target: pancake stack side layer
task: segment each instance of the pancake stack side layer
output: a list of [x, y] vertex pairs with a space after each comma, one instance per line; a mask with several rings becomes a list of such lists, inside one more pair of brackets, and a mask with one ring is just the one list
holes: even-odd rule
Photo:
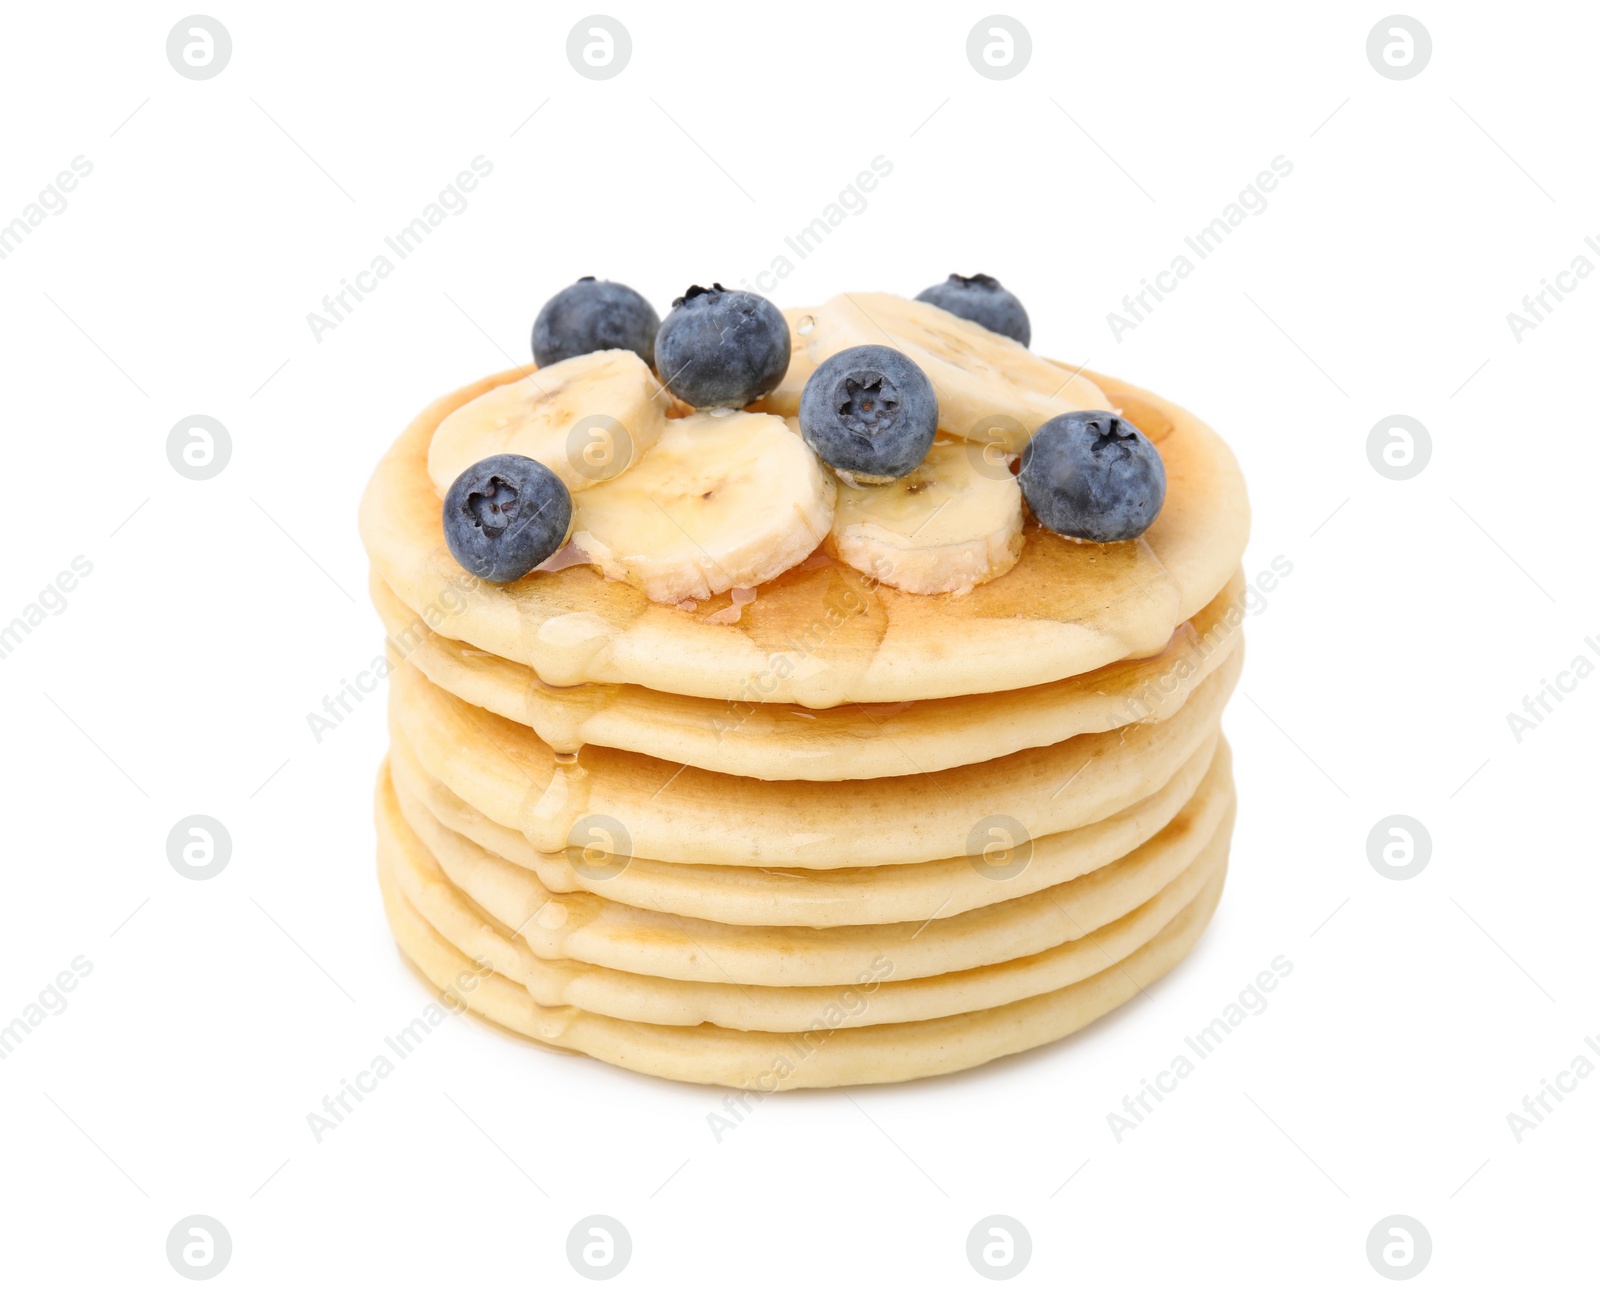
[[905, 595], [820, 552], [757, 589], [666, 607], [580, 563], [497, 587], [468, 577], [446, 547], [427, 457], [434, 432], [449, 412], [526, 372], [518, 369], [471, 385], [426, 409], [381, 461], [361, 506], [373, 601], [386, 632], [391, 745], [375, 794], [379, 888], [398, 946], [425, 979], [484, 1018], [536, 1042], [666, 1078], [764, 1091], [894, 1081], [951, 1072], [1061, 1039], [1137, 996], [1194, 947], [1220, 901], [1236, 800], [1221, 715], [1243, 666], [1245, 495], [1233, 458], [1211, 430], [1177, 407], [1113, 379], [1087, 375], [1160, 449], [1168, 480], [1167, 504], [1144, 537], [1108, 546], [1071, 542], [1028, 523], [1021, 558], [1008, 572], [963, 594]]

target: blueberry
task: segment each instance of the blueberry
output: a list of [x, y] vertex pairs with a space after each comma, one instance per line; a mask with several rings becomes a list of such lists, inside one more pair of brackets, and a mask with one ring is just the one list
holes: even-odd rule
[[1037, 429], [1022, 452], [1020, 486], [1033, 514], [1044, 526], [1064, 536], [1101, 543], [1129, 540], [1142, 534], [1154, 521], [1164, 502], [1166, 483], [1164, 464], [1154, 444], [1130, 422], [1106, 411], [1082, 411], [1055, 416]]
[[654, 339], [660, 322], [655, 310], [645, 298], [628, 286], [587, 276], [559, 292], [542, 306], [532, 329], [532, 348], [535, 361], [541, 368], [578, 355], [609, 349], [631, 350], [653, 367]]
[[462, 472], [451, 485], [443, 504], [443, 527], [449, 548], [461, 566], [476, 577], [495, 583], [516, 581], [557, 551], [564, 543], [572, 518], [572, 500], [566, 487], [552, 471], [535, 460], [516, 454], [497, 454], [481, 460]]
[[819, 365], [805, 385], [798, 412], [802, 438], [827, 464], [861, 481], [879, 484], [905, 476], [922, 462], [937, 431], [938, 409], [934, 388], [920, 367], [901, 352], [883, 345], [861, 345], [838, 352]]
[[944, 283], [932, 286], [917, 295], [916, 300], [929, 303], [1027, 346], [1031, 340], [1031, 328], [1028, 315], [1018, 298], [991, 276], [981, 273], [969, 277], [951, 274]]
[[719, 283], [708, 289], [694, 284], [675, 303], [656, 335], [657, 372], [672, 393], [696, 408], [742, 407], [773, 390], [788, 369], [791, 345], [787, 321], [772, 303], [757, 294], [724, 289]]

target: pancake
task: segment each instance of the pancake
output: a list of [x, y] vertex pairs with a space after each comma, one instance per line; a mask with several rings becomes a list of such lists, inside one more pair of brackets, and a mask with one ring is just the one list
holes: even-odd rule
[[822, 868], [911, 863], [973, 853], [989, 842], [984, 823], [992, 816], [1006, 816], [1013, 837], [1037, 838], [1104, 819], [1161, 788], [1214, 732], [1244, 657], [1235, 650], [1171, 718], [1154, 724], [1137, 724], [934, 774], [831, 783], [747, 780], [602, 747], [562, 760], [530, 730], [444, 693], [408, 664], [392, 662], [390, 724], [404, 734], [423, 768], [467, 803], [505, 826], [518, 828], [541, 851], [591, 844], [597, 822], [619, 842], [618, 853], [672, 862]]
[[456, 563], [443, 539], [440, 501], [427, 472], [429, 440], [442, 418], [477, 395], [525, 376], [518, 368], [475, 382], [431, 404], [407, 428], [376, 468], [362, 501], [359, 525], [373, 568], [404, 604], [436, 628], [448, 622], [448, 636], [532, 669], [548, 684], [629, 683], [664, 692], [733, 702], [793, 703], [816, 708], [958, 696], [1022, 688], [1079, 675], [1118, 660], [1161, 653], [1177, 628], [1215, 598], [1238, 567], [1248, 531], [1248, 506], [1235, 459], [1219, 437], [1192, 415], [1150, 394], [1109, 379], [1099, 380], [1108, 396], [1148, 429], [1166, 464], [1167, 494], [1160, 515], [1141, 539], [1106, 546], [1071, 541], [1028, 523], [1021, 558], [1009, 572], [963, 595], [916, 595], [884, 586], [821, 552], [759, 588], [757, 599], [724, 624], [732, 594], [718, 595], [692, 610], [651, 603], [633, 586], [607, 581], [588, 565], [534, 573], [503, 587], [475, 581]]
[[879, 979], [897, 981], [961, 971], [1037, 953], [1091, 933], [1146, 903], [1192, 864], [1233, 808], [1232, 781], [1222, 780], [1192, 802], [1158, 834], [1115, 863], [1055, 887], [951, 917], [928, 915], [916, 922], [844, 927], [741, 927], [635, 909], [591, 895], [554, 897], [531, 875], [444, 828], [416, 803], [397, 796], [387, 775], [379, 780], [376, 819], [390, 841], [412, 842], [434, 860], [453, 888], [510, 931], [539, 959], [562, 960], [677, 981], [770, 986], [823, 986], [848, 983], [885, 958], [890, 966]]
[[546, 685], [530, 668], [433, 631], [374, 573], [369, 586], [392, 650], [441, 688], [470, 703], [532, 728], [555, 751], [572, 752], [586, 745], [617, 748], [703, 769], [763, 779], [846, 780], [931, 772], [1048, 745], [1085, 732], [1101, 732], [1137, 720], [1162, 720], [1173, 714], [1193, 690], [1242, 640], [1244, 580], [1237, 572], [1221, 593], [1175, 632], [1166, 647], [1156, 656], [1117, 662], [1080, 676], [1024, 689], [893, 704], [848, 704], [815, 712], [794, 705], [751, 702], [740, 705], [663, 693], [629, 684]]
[[762, 869], [664, 862], [635, 857], [621, 871], [585, 869], [577, 848], [549, 855], [536, 851], [521, 833], [484, 817], [423, 771], [401, 734], [390, 743], [389, 766], [397, 790], [429, 811], [443, 826], [533, 874], [548, 891], [562, 895], [584, 891], [634, 907], [735, 925], [839, 926], [925, 920], [930, 913], [945, 917], [1035, 892], [1090, 872], [1130, 852], [1168, 824], [1190, 799], [1231, 775], [1227, 744], [1218, 737], [1203, 744], [1163, 788], [1115, 815], [1082, 828], [1037, 839], [1022, 870], [980, 873], [966, 856], [914, 864], [826, 870]]
[[1110, 968], [1057, 990], [997, 1007], [924, 1020], [842, 1028], [851, 1015], [851, 1003], [836, 1002], [812, 1030], [787, 1034], [711, 1026], [667, 1026], [630, 1022], [577, 1008], [541, 1008], [522, 985], [470, 960], [424, 919], [399, 890], [380, 874], [386, 912], [400, 949], [429, 984], [454, 996], [485, 1018], [529, 1039], [659, 1077], [765, 1092], [800, 1088], [891, 1082], [957, 1071], [1060, 1039], [1118, 1007], [1171, 970], [1198, 941], [1220, 897], [1226, 872], [1222, 869], [1155, 937]]
[[629, 1021], [685, 1026], [708, 1023], [740, 1030], [801, 1031], [824, 1017], [832, 1003], [847, 1003], [855, 1010], [844, 1025], [853, 1029], [877, 1023], [918, 1020], [993, 1007], [1057, 989], [1103, 971], [1153, 938], [1225, 865], [1232, 815], [1231, 804], [1191, 863], [1155, 895], [1120, 918], [1036, 954], [954, 973], [909, 980], [887, 980], [894, 967], [893, 954], [882, 950], [845, 985], [793, 987], [699, 983], [626, 973], [571, 960], [542, 958], [517, 936], [515, 929], [495, 919], [455, 887], [380, 787], [378, 814], [380, 871], [442, 936], [470, 958], [486, 963], [523, 986], [541, 1008], [571, 1007]]
[[[1208, 427], [1178, 407], [1120, 381], [1070, 370], [928, 306], [882, 296], [872, 324], [904, 317], [905, 346], [941, 368], [940, 437], [916, 477], [879, 496], [841, 482], [802, 447], [798, 422], [731, 410], [694, 415], [625, 351], [581, 360], [544, 394], [515, 369], [467, 386], [424, 409], [377, 464], [360, 506], [372, 598], [385, 628], [391, 748], [375, 793], [379, 889], [399, 948], [429, 983], [525, 1039], [662, 1077], [760, 1090], [887, 1082], [954, 1071], [1061, 1038], [1117, 1007], [1174, 966], [1200, 938], [1223, 889], [1237, 801], [1220, 717], [1243, 668], [1245, 493], [1233, 455]], [[1165, 468], [1165, 504], [1140, 538], [1101, 546], [1042, 529], [1003, 469], [1055, 406], [1114, 410], [1148, 436]], [[523, 578], [498, 586], [470, 576], [444, 543], [441, 491], [467, 466], [510, 446], [542, 458], [573, 493], [575, 539]], [[557, 501], [502, 464], [458, 518], [457, 545], [477, 544]], [[766, 407], [798, 399], [808, 365], [863, 337], [849, 296], [793, 326], [815, 334]], [[613, 462], [573, 436], [593, 416], [634, 432], [647, 455], [619, 482], [591, 476]]]

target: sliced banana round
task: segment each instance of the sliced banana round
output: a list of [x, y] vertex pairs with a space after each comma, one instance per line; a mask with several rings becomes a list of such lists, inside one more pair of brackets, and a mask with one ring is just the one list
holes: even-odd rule
[[442, 498], [461, 471], [494, 454], [515, 453], [536, 460], [554, 472], [574, 495], [626, 471], [657, 441], [666, 423], [670, 398], [642, 358], [628, 350], [610, 350], [575, 356], [485, 393], [451, 413], [437, 428], [430, 446], [428, 472]]
[[957, 440], [935, 442], [920, 466], [904, 477], [884, 485], [860, 487], [841, 483], [827, 548], [837, 558], [888, 585], [916, 594], [964, 594], [979, 584], [1002, 575], [1017, 562], [1022, 546], [1022, 495], [1016, 479], [1003, 463], [995, 472], [978, 446]]
[[1048, 419], [1073, 410], [1109, 408], [1107, 398], [1094, 382], [1045, 360], [1014, 341], [932, 305], [882, 293], [841, 294], [809, 312], [815, 322], [806, 342], [807, 358], [812, 368], [840, 350], [866, 344], [888, 345], [905, 353], [923, 369], [935, 388], [940, 410], [940, 429], [961, 438], [1002, 445], [1008, 453], [1019, 453], [1033, 431]]
[[804, 561], [828, 533], [833, 518], [836, 486], [832, 475], [783, 419], [762, 412], [704, 412], [669, 421], [659, 439], [631, 471], [576, 496], [573, 541], [608, 578], [629, 582], [659, 604], [703, 599], [730, 589], [753, 587]]
[[792, 344], [789, 367], [776, 389], [748, 407], [755, 410], [789, 418], [798, 417], [800, 400], [807, 382], [817, 366], [806, 348], [815, 329], [815, 307], [784, 309], [782, 313], [789, 326]]

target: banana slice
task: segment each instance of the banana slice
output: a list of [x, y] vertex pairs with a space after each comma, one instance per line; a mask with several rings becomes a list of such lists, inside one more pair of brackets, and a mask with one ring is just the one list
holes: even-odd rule
[[1016, 563], [1022, 548], [1022, 495], [1017, 481], [1002, 461], [996, 470], [982, 449], [964, 441], [936, 441], [918, 469], [887, 485], [859, 487], [841, 483], [827, 548], [834, 556], [884, 583], [917, 594], [964, 594], [976, 585], [1002, 575]]
[[687, 599], [701, 600], [735, 587], [754, 587], [805, 560], [829, 532], [835, 505], [835, 481], [807, 445], [780, 417], [734, 410], [672, 419], [658, 441], [631, 471], [575, 497], [574, 543], [610, 578], [633, 584], [655, 602], [675, 604]]
[[791, 340], [791, 355], [789, 367], [777, 388], [752, 404], [749, 408], [787, 418], [798, 417], [800, 401], [805, 385], [819, 363], [811, 358], [807, 348], [814, 329], [816, 308], [803, 307], [783, 310], [784, 317], [790, 328]]
[[805, 347], [812, 367], [847, 347], [868, 344], [889, 345], [905, 353], [922, 368], [934, 386], [940, 409], [940, 429], [956, 436], [999, 445], [1008, 453], [1019, 453], [1034, 430], [1051, 417], [1079, 409], [1109, 409], [1106, 396], [1093, 381], [1049, 363], [1016, 342], [929, 304], [880, 293], [839, 295], [813, 311], [814, 326]]
[[436, 429], [429, 451], [429, 474], [441, 498], [464, 469], [495, 453], [515, 453], [534, 459], [551, 469], [575, 495], [625, 471], [657, 441], [665, 425], [670, 398], [644, 361], [630, 350], [610, 350], [575, 356], [485, 393], [447, 416]]

